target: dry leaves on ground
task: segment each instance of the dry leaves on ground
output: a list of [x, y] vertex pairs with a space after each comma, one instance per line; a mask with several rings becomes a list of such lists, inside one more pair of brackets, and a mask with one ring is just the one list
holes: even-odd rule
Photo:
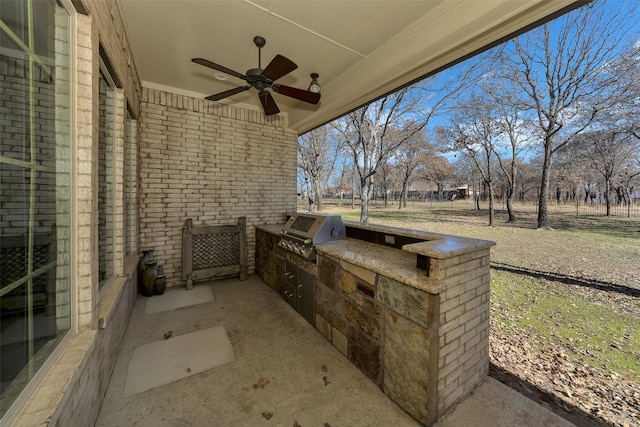
[[[622, 377], [614, 372], [582, 364], [578, 366], [570, 362], [564, 348], [551, 342], [544, 351], [537, 350], [530, 343], [532, 339], [531, 335], [516, 332], [506, 334], [492, 329], [490, 342], [491, 362], [499, 368], [512, 374], [518, 378], [520, 384], [507, 384], [521, 386], [529, 395], [534, 393], [533, 386], [546, 395], [542, 399], [582, 418], [597, 423], [604, 423], [619, 426], [629, 426], [640, 425], [640, 384]], [[501, 381], [505, 382], [505, 377], [499, 377]]]
[[267, 385], [269, 384], [269, 380], [263, 377], [264, 378], [260, 378], [257, 383], [253, 385], [254, 390], [259, 388], [262, 389]]

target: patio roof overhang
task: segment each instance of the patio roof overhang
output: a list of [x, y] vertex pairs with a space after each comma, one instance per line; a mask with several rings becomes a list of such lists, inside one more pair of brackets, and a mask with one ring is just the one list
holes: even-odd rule
[[[259, 54], [252, 40], [256, 34], [268, 40], [262, 51], [262, 68], [278, 53], [292, 60], [300, 67], [277, 81], [282, 84], [307, 89], [311, 73], [318, 73], [323, 95], [320, 103], [314, 106], [277, 94], [273, 95], [282, 113], [287, 115], [289, 126], [301, 134], [332, 120], [364, 104], [444, 68], [586, 2], [573, 0], [352, 0], [299, 1], [289, 0], [169, 0], [152, 2], [141, 0], [117, 0], [138, 73], [143, 85], [198, 97], [203, 97], [244, 85], [243, 81], [230, 75], [226, 81], [216, 80], [215, 71], [190, 62], [191, 58], [202, 57], [241, 73], [257, 66]], [[256, 91], [252, 89], [218, 102], [261, 110]]]

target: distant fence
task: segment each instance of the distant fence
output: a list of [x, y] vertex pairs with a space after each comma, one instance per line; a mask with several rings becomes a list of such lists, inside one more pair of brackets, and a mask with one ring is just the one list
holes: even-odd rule
[[[585, 202], [581, 200], [562, 202], [551, 200], [547, 204], [549, 214], [561, 214], [583, 216], [606, 216], [606, 202], [602, 201]], [[464, 209], [475, 210], [475, 201], [468, 198], [455, 200], [444, 200], [440, 201], [436, 199], [418, 200], [408, 200], [407, 205], [413, 207], [425, 206], [430, 209]], [[620, 217], [640, 217], [640, 200], [632, 200], [630, 204], [612, 202], [610, 208], [610, 215]], [[533, 212], [538, 212], [538, 201], [514, 201], [513, 206], [516, 211]], [[498, 198], [494, 203], [495, 209], [506, 211], [506, 201]], [[378, 208], [384, 205], [384, 201], [380, 199], [370, 200], [370, 207]], [[335, 199], [324, 199], [323, 203], [328, 206], [334, 206], [340, 203]], [[397, 207], [398, 200], [389, 200], [387, 204], [389, 208]], [[489, 203], [485, 200], [480, 200], [480, 209], [487, 209]], [[341, 206], [351, 206], [351, 200], [343, 199]], [[361, 201], [357, 198], [354, 203], [359, 207]]]
[[[563, 202], [549, 201], [547, 207], [549, 213], [562, 213], [580, 215], [605, 216], [607, 212], [606, 207], [606, 202], [602, 201], [586, 202], [582, 200], [578, 200], [573, 202]], [[640, 201], [636, 200], [626, 204], [612, 202], [610, 206], [610, 216], [636, 217], [640, 217]], [[537, 212], [538, 206], [538, 202], [518, 202], [517, 207], [529, 205], [530, 208]]]
[[[562, 202], [558, 202], [554, 200], [550, 200], [547, 205], [547, 212], [551, 214], [561, 214], [583, 216], [606, 216], [606, 202], [603, 201], [585, 202], [581, 200]], [[629, 204], [611, 202], [610, 215], [621, 217], [640, 217], [640, 200], [634, 200]], [[464, 200], [441, 202], [426, 200], [427, 207], [448, 206], [452, 209], [468, 208], [475, 209], [473, 200]], [[538, 201], [514, 201], [513, 206], [516, 211], [534, 212], [538, 212]], [[494, 202], [495, 209], [506, 210], [506, 200], [499, 199]], [[479, 206], [483, 209], [487, 209], [488, 205], [487, 201], [481, 201]]]

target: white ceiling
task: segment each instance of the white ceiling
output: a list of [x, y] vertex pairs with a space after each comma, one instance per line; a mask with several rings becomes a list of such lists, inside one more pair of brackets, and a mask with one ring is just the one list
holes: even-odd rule
[[[279, 53], [295, 62], [300, 67], [276, 83], [307, 89], [312, 71], [318, 73], [323, 95], [320, 103], [314, 106], [277, 94], [273, 95], [283, 114], [288, 115], [289, 126], [301, 134], [467, 55], [575, 3], [574, 0], [254, 0], [117, 0], [140, 78], [145, 86], [202, 97], [245, 85], [244, 81], [231, 76], [225, 82], [215, 79], [216, 71], [191, 62], [191, 58], [202, 57], [243, 74], [258, 65], [258, 50], [253, 43], [253, 37], [258, 34], [268, 41], [262, 51], [262, 69]], [[255, 88], [218, 102], [228, 103], [261, 110]]]

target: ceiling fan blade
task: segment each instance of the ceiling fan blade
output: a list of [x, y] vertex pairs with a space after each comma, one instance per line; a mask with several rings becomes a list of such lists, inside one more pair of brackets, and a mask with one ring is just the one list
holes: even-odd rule
[[211, 68], [236, 77], [241, 79], [246, 80], [246, 76], [230, 69], [202, 58], [193, 58], [191, 61], [198, 64]]
[[251, 88], [251, 86], [242, 86], [216, 94], [205, 97], [206, 100], [217, 101], [236, 94], [247, 90]]
[[258, 94], [265, 113], [267, 116], [276, 114], [280, 112], [280, 111], [275, 101], [272, 96], [269, 92], [265, 90], [261, 90]]
[[321, 93], [316, 93], [305, 90], [292, 87], [284, 85], [273, 85], [272, 88], [274, 91], [280, 94], [300, 100], [314, 105], [318, 103], [321, 97]]
[[298, 68], [294, 62], [283, 56], [278, 54], [273, 59], [267, 66], [262, 73], [262, 75], [268, 78], [272, 81], [274, 81], [280, 78]]

